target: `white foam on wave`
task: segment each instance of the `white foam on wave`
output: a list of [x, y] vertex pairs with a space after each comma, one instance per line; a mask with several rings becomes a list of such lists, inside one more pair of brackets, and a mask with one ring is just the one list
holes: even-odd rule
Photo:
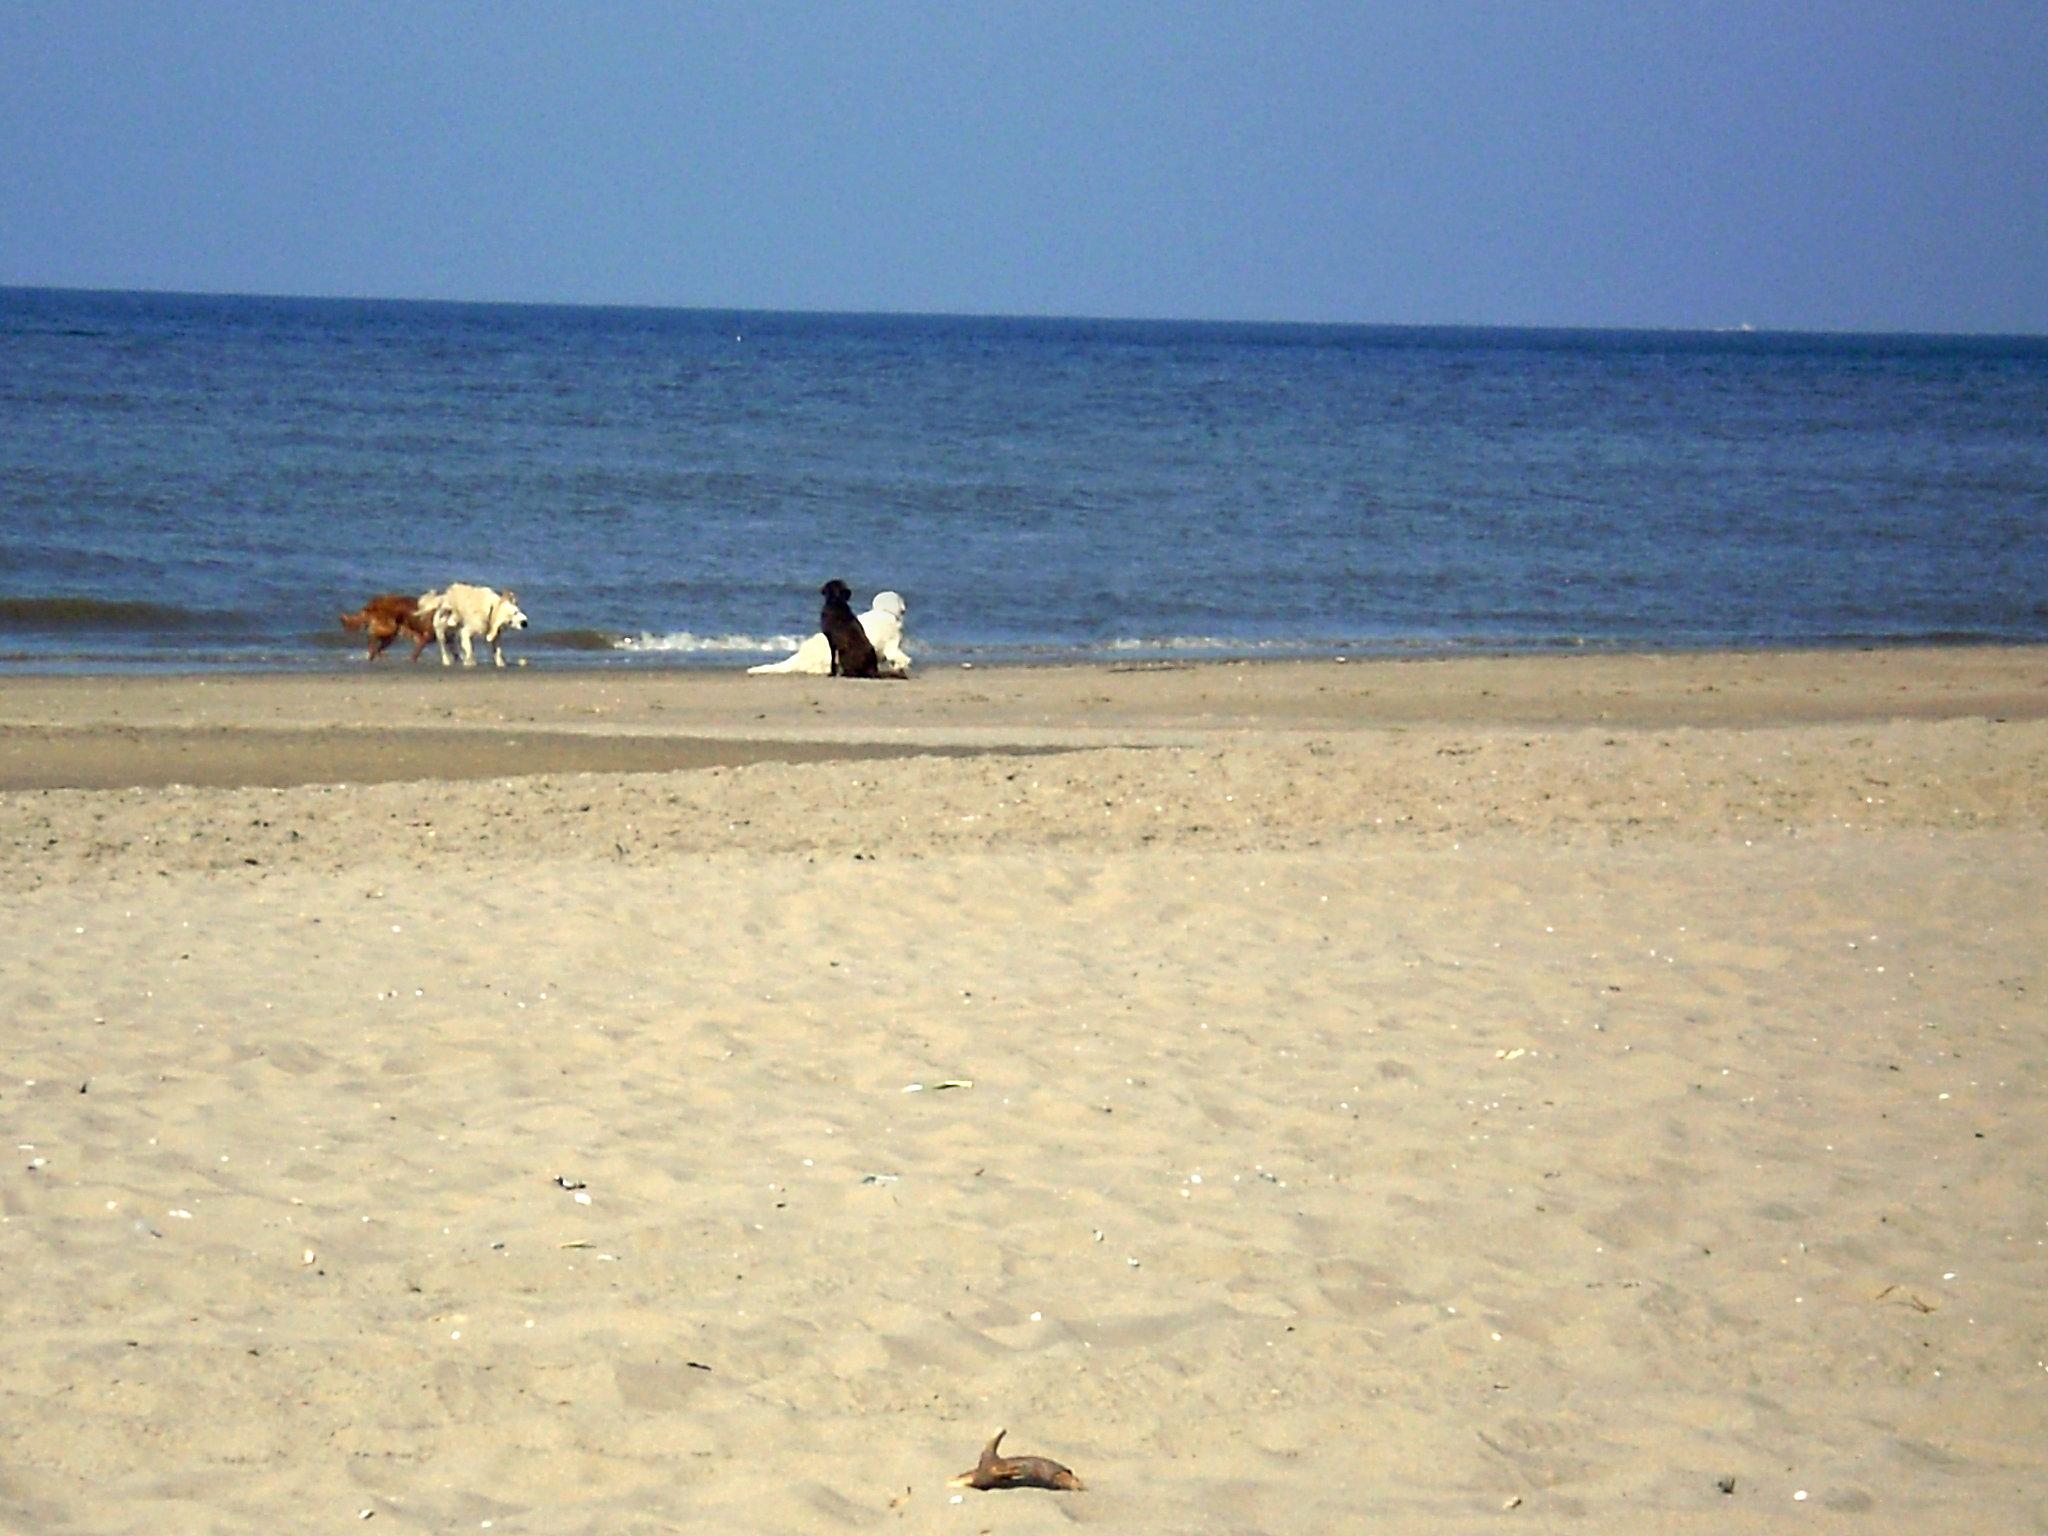
[[644, 632], [638, 636], [623, 636], [614, 643], [618, 650], [655, 653], [741, 653], [786, 654], [795, 650], [803, 638], [794, 635], [754, 636], [735, 634], [701, 636], [687, 631], [658, 635]]
[[1297, 646], [1302, 642], [1283, 642], [1234, 639], [1204, 636], [1170, 636], [1153, 638], [1122, 638], [1111, 640], [1105, 648], [1113, 652], [1136, 651], [1218, 651], [1227, 650], [1235, 652], [1279, 648], [1283, 643]]

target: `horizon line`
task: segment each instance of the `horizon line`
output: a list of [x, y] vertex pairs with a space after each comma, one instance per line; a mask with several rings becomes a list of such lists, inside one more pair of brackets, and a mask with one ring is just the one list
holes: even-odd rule
[[1229, 318], [1044, 311], [797, 308], [610, 300], [482, 298], [386, 294], [269, 292], [228, 288], [118, 287], [84, 284], [0, 282], [0, 292], [484, 308], [574, 310], [920, 320], [970, 320], [1066, 323], [1404, 331], [1510, 331], [1567, 334], [1658, 334], [1712, 336], [1883, 338], [2048, 342], [2048, 332], [1955, 330], [1866, 329], [1847, 327], [1757, 325], [1746, 321], [1727, 324], [1466, 321], [1307, 320], [1295, 318]]

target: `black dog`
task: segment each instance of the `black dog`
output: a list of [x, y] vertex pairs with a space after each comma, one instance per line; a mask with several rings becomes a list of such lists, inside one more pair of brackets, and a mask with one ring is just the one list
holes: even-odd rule
[[850, 605], [851, 589], [842, 581], [835, 579], [825, 583], [820, 592], [824, 600], [820, 617], [820, 627], [827, 639], [831, 652], [831, 675], [861, 678], [878, 678], [878, 656]]

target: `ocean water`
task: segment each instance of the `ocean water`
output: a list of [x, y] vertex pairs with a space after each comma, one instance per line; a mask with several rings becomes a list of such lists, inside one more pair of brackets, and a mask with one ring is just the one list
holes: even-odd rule
[[373, 594], [472, 580], [517, 590], [534, 626], [508, 645], [538, 665], [738, 667], [783, 653], [814, 626], [822, 580], [905, 595], [910, 649], [925, 662], [2048, 640], [2048, 340], [1527, 331], [748, 313], [208, 297], [0, 289], [0, 669], [338, 669], [362, 663], [335, 617]]

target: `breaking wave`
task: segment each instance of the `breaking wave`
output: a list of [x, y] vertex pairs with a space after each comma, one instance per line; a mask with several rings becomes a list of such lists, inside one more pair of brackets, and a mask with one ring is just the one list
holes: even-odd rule
[[0, 631], [33, 632], [113, 631], [132, 632], [199, 629], [219, 622], [218, 615], [173, 605], [71, 596], [0, 598]]
[[623, 636], [610, 641], [611, 648], [636, 653], [735, 653], [786, 654], [795, 650], [803, 637], [792, 635], [754, 636], [740, 634], [700, 635], [683, 631], [665, 634], [643, 633], [637, 636]]
[[509, 643], [530, 644], [538, 648], [588, 652], [609, 652], [622, 647], [623, 639], [617, 632], [591, 629], [574, 629], [556, 630], [536, 628], [510, 637]]

